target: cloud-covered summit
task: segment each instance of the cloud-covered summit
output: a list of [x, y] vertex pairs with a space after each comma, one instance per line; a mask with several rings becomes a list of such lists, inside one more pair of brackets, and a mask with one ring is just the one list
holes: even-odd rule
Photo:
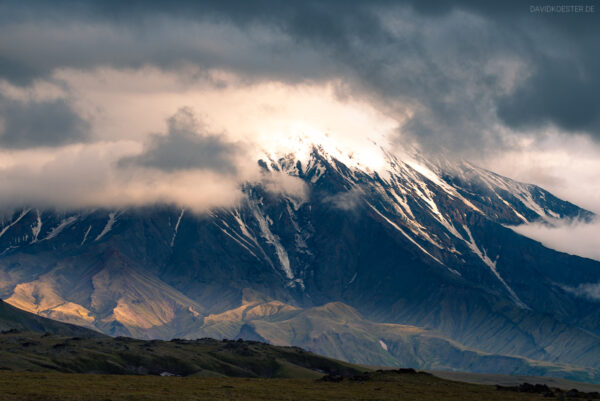
[[[200, 172], [233, 177], [239, 174], [242, 149], [259, 147], [295, 129], [331, 133], [342, 142], [377, 136], [385, 131], [386, 138], [397, 146], [416, 142], [423, 150], [469, 158], [519, 179], [563, 183], [600, 167], [600, 87], [598, 45], [600, 41], [600, 10], [583, 13], [538, 12], [524, 2], [440, 1], [362, 1], [310, 0], [294, 3], [269, 0], [248, 1], [161, 1], [5, 0], [0, 5], [0, 177], [11, 182], [19, 171], [20, 180], [35, 185], [47, 162], [55, 165], [53, 182], [78, 181], [71, 170], [97, 174], [91, 181], [114, 186], [129, 182], [137, 173], [149, 182]], [[206, 126], [177, 129], [165, 122], [178, 109], [190, 105]], [[91, 156], [111, 174], [64, 165], [77, 151]], [[551, 156], [573, 143], [580, 144], [586, 157], [568, 162]], [[35, 198], [36, 188], [24, 188], [11, 194], [11, 201]], [[580, 193], [558, 184], [551, 189], [566, 197]], [[549, 167], [540, 175], [538, 152], [542, 150]], [[518, 172], [511, 170], [515, 154], [525, 161]], [[119, 148], [119, 155], [108, 158], [105, 152]], [[561, 5], [556, 1], [546, 1], [543, 5]]]

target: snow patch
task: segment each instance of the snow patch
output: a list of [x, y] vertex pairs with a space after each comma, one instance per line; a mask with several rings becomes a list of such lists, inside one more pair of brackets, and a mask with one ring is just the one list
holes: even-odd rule
[[530, 309], [526, 304], [522, 302], [514, 291], [499, 274], [496, 268], [498, 257], [494, 262], [490, 259], [485, 250], [480, 250], [475, 241], [469, 229], [466, 225], [462, 225], [469, 238], [470, 241], [464, 240], [472, 251], [489, 267], [492, 272], [500, 282], [504, 286], [515, 303], [518, 306], [523, 309]]
[[251, 250], [243, 243], [235, 237], [232, 235], [225, 229], [221, 227], [216, 223], [214, 223], [221, 231], [233, 240], [239, 245], [242, 247], [255, 257], [260, 260], [256, 254]]
[[58, 234], [64, 230], [64, 228], [75, 222], [79, 217], [79, 215], [76, 215], [62, 220], [60, 224], [52, 229], [49, 233], [42, 241], [49, 240], [56, 237]]
[[240, 212], [236, 210], [232, 213], [234, 218], [238, 224], [243, 235], [254, 242], [255, 244], [259, 244], [258, 243], [256, 239], [250, 232], [244, 221], [242, 219], [239, 213]]
[[[560, 219], [560, 215], [552, 210], [545, 209], [533, 199], [531, 191], [535, 186], [514, 181], [483, 169], [481, 169], [468, 163], [465, 163], [468, 167], [477, 172], [478, 177], [508, 206], [512, 209], [515, 214], [526, 223], [529, 223], [527, 219], [517, 212], [512, 205], [501, 197], [497, 192], [498, 187], [510, 193], [518, 199], [528, 209], [532, 211], [544, 219], [548, 217]], [[543, 193], [540, 195], [543, 197]]]
[[21, 213], [13, 222], [3, 228], [0, 232], [0, 237], [2, 237], [8, 229], [9, 229], [20, 221], [24, 216], [28, 214], [31, 209], [26, 209], [21, 212]]
[[81, 247], [86, 241], [88, 237], [89, 233], [91, 230], [92, 226], [90, 225], [89, 225], [80, 244]]
[[374, 206], [367, 202], [368, 205], [380, 216], [393, 227], [402, 234], [412, 243], [415, 245], [423, 252], [440, 264], [444, 265], [442, 262], [430, 253], [412, 238], [403, 230], [399, 226], [384, 215], [378, 210]]
[[500, 196], [501, 195], [496, 194], [499, 199], [510, 209], [512, 210], [514, 214], [522, 220], [523, 220], [524, 223], [529, 223], [529, 221], [522, 215], [518, 212], [516, 210], [511, 204]]
[[111, 212], [110, 214], [109, 212], [109, 217], [107, 222], [105, 226], [101, 232], [95, 239], [94, 241], [98, 241], [99, 240], [109, 232], [112, 228], [117, 219], [117, 212]]
[[427, 167], [419, 163], [412, 158], [407, 158], [404, 162], [405, 164], [426, 178], [440, 188], [449, 195], [453, 197], [461, 200], [465, 205], [474, 210], [480, 213], [484, 213], [474, 205], [467, 199], [462, 196], [454, 187], [448, 184], [443, 180], [437, 174]]
[[270, 220], [268, 216], [263, 216], [257, 205], [252, 205], [252, 209], [253, 215], [258, 223], [262, 235], [266, 242], [274, 246], [277, 255], [284, 273], [287, 279], [293, 280], [294, 276], [291, 269], [288, 255], [285, 249], [281, 244], [278, 237], [270, 231]]
[[529, 191], [526, 190], [519, 193], [515, 193], [515, 196], [520, 199], [527, 208], [533, 211], [541, 217], [545, 217], [546, 213], [543, 208], [534, 201]]
[[174, 231], [170, 242], [170, 246], [173, 247], [174, 243], [178, 230], [181, 220], [186, 209], [182, 208], [174, 228]]
[[37, 242], [38, 241], [38, 237], [41, 231], [42, 225], [41, 215], [38, 209], [36, 209], [36, 225], [32, 227], [32, 233], [33, 237], [31, 242], [32, 244]]
[[322, 162], [316, 162], [318, 163], [314, 166], [315, 170], [310, 180], [313, 184], [317, 182], [326, 171], [326, 168], [320, 163]]

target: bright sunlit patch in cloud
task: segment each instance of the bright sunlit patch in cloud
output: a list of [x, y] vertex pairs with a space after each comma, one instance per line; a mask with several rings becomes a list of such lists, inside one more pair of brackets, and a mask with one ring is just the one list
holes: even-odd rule
[[[339, 94], [339, 82], [289, 84], [273, 81], [247, 82], [230, 73], [215, 71], [198, 71], [184, 82], [176, 74], [149, 68], [134, 70], [120, 70], [101, 68], [87, 71], [62, 69], [52, 78], [60, 81], [76, 95], [63, 98], [75, 110], [88, 117], [91, 124], [91, 137], [84, 142], [31, 149], [2, 151], [0, 163], [1, 180], [5, 189], [0, 197], [0, 203], [6, 206], [37, 203], [43, 206], [92, 207], [102, 206], [115, 207], [163, 202], [174, 203], [199, 211], [214, 207], [232, 205], [239, 199], [241, 182], [266, 179], [260, 175], [256, 161], [267, 154], [278, 156], [294, 153], [299, 160], [307, 159], [314, 144], [347, 165], [377, 170], [385, 164], [380, 146], [387, 146], [388, 138], [397, 130], [398, 121], [387, 116], [367, 102]], [[124, 163], [124, 160], [145, 160], [149, 151], [177, 158], [181, 154], [154, 149], [151, 145], [177, 145], [169, 126], [169, 120], [183, 109], [188, 110], [198, 122], [187, 134], [185, 143], [196, 144], [214, 137], [235, 151], [223, 156], [235, 167], [225, 171], [203, 168], [204, 161], [184, 171], [146, 168], [144, 163]], [[270, 191], [283, 191], [302, 199], [305, 188], [294, 181], [271, 177], [268, 182]], [[49, 85], [38, 82], [29, 88], [23, 89], [21, 95], [37, 97], [47, 95]], [[180, 165], [182, 160], [161, 160], [169, 165]], [[52, 185], [62, 189], [57, 191], [48, 189]], [[67, 94], [53, 93], [60, 97]]]
[[341, 84], [337, 82], [290, 84], [274, 81], [248, 82], [230, 73], [217, 70], [193, 70], [191, 66], [186, 75], [196, 77], [182, 82], [181, 75], [150, 68], [135, 70], [119, 70], [103, 68], [90, 71], [62, 70], [55, 77], [66, 83], [78, 95], [78, 107], [94, 117], [99, 134], [105, 138], [143, 135], [164, 125], [164, 120], [182, 106], [192, 107], [205, 124], [217, 131], [226, 131], [229, 135], [253, 139], [267, 140], [281, 132], [289, 133], [298, 129], [315, 130], [321, 135], [326, 132], [336, 134], [338, 140], [370, 137], [377, 140], [383, 133], [387, 134], [403, 122], [384, 114], [367, 101], [338, 93]]
[[[388, 147], [390, 136], [397, 130], [398, 122], [377, 110], [368, 104], [349, 99], [341, 100], [335, 96], [330, 86], [310, 87], [299, 90], [287, 88], [272, 99], [283, 106], [267, 108], [269, 112], [264, 114], [257, 126], [258, 135], [256, 140], [261, 148], [272, 154], [281, 154], [292, 153], [300, 160], [306, 160], [309, 156], [313, 146], [319, 146], [326, 152], [349, 166], [357, 166], [366, 167], [372, 170], [379, 170], [385, 165], [384, 156], [381, 147]], [[288, 90], [292, 97], [286, 100]]]
[[321, 145], [329, 152], [343, 158], [350, 164], [360, 164], [375, 170], [382, 166], [383, 161], [378, 146], [387, 144], [388, 139], [402, 122], [385, 114], [369, 103], [349, 96], [339, 96], [337, 92], [340, 84], [336, 82], [299, 84], [291, 85], [274, 81], [248, 83], [230, 73], [219, 71], [195, 71], [196, 80], [183, 82], [177, 75], [147, 68], [135, 71], [103, 69], [85, 72], [62, 70], [59, 77], [84, 96], [78, 107], [95, 116], [97, 134], [105, 137], [122, 139], [123, 134], [138, 140], [164, 124], [165, 119], [181, 106], [190, 106], [206, 128], [213, 132], [222, 133], [235, 141], [244, 141], [259, 154], [263, 150], [276, 153], [288, 152], [300, 155], [305, 154], [312, 144]]

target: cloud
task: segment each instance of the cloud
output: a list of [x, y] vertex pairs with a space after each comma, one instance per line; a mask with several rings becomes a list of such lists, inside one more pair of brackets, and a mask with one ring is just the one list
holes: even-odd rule
[[576, 287], [562, 286], [561, 288], [578, 296], [590, 299], [596, 301], [600, 301], [600, 283], [585, 283], [579, 285]]
[[4, 210], [23, 207], [70, 209], [97, 207], [110, 208], [120, 208], [161, 203], [180, 205], [197, 212], [203, 212], [215, 207], [229, 207], [234, 205], [242, 198], [241, 185], [244, 175], [224, 176], [211, 170], [188, 170], [166, 171], [154, 169], [125, 168], [119, 165], [118, 160], [138, 154], [142, 149], [138, 143], [131, 141], [118, 141], [65, 146], [50, 152], [43, 150], [27, 150], [0, 155], [6, 164], [0, 167], [0, 186], [4, 189], [0, 194], [0, 206]]
[[363, 202], [362, 198], [364, 194], [360, 188], [353, 188], [345, 192], [342, 192], [323, 198], [322, 202], [330, 205], [334, 208], [339, 209], [345, 211], [353, 211]]
[[300, 204], [308, 199], [309, 189], [306, 183], [301, 179], [283, 172], [271, 171], [272, 172], [264, 173], [259, 180], [266, 190], [274, 194], [284, 194], [290, 197]]
[[553, 123], [567, 131], [578, 132], [587, 132], [600, 140], [600, 102], [598, 98], [600, 91], [600, 80], [593, 71], [600, 67], [600, 61], [595, 60], [579, 65], [571, 59], [541, 57], [532, 76], [512, 93], [500, 98], [498, 102], [498, 113], [501, 119], [510, 126], [519, 129], [528, 128]]
[[190, 107], [183, 107], [176, 114], [168, 119], [168, 131], [166, 135], [154, 135], [150, 137], [143, 154], [132, 157], [125, 158], [120, 161], [121, 166], [133, 165], [158, 169], [167, 172], [172, 172], [180, 170], [209, 170], [221, 174], [235, 174], [237, 169], [236, 160], [240, 157], [242, 150], [240, 146], [226, 141], [222, 136], [198, 133], [199, 125]]
[[53, 148], [43, 147], [20, 149], [0, 150], [0, 210], [29, 207], [67, 209], [90, 208], [121, 208], [157, 204], [175, 204], [200, 213], [216, 208], [237, 206], [244, 197], [242, 190], [245, 185], [261, 183], [268, 192], [286, 195], [299, 202], [306, 200], [308, 188], [301, 179], [279, 172], [261, 172], [251, 145], [242, 150], [240, 144], [232, 142], [224, 136], [199, 134], [201, 127], [190, 108], [182, 108], [166, 120], [167, 133], [162, 135], [150, 134], [145, 143], [133, 139], [129, 139], [72, 144]]
[[30, 100], [26, 101], [5, 97], [0, 94], [0, 146], [6, 148], [21, 149], [47, 146], [52, 147], [73, 143], [88, 141], [91, 133], [89, 123], [76, 112], [65, 99], [39, 100]]
[[560, 198], [567, 200], [600, 215], [600, 144], [585, 135], [568, 135], [554, 130], [548, 131], [539, 138], [523, 141], [514, 150], [499, 152], [487, 160], [487, 168], [497, 173], [523, 182], [534, 183], [544, 188]]
[[314, 49], [299, 44], [295, 38], [282, 34], [276, 25], [261, 23], [232, 23], [232, 19], [217, 13], [209, 3], [197, 2], [201, 7], [193, 7], [193, 12], [186, 12], [188, 7], [183, 3], [162, 8], [153, 7], [149, 2], [142, 5], [98, 2], [80, 2], [76, 8], [69, 2], [58, 2], [50, 6], [45, 2], [31, 3], [26, 6], [10, 2], [0, 5], [0, 77], [20, 85], [27, 85], [38, 79], [46, 79], [62, 69], [92, 70], [97, 68], [136, 69], [151, 66], [170, 71], [177, 71], [191, 65], [205, 69], [227, 69], [254, 80], [277, 79], [284, 81], [297, 81], [307, 78], [300, 76], [304, 70], [313, 80], [332, 75], [336, 68]]
[[228, 142], [219, 136], [198, 134], [199, 126], [190, 108], [183, 108], [167, 120], [168, 132], [164, 135], [150, 135], [145, 145], [136, 140], [99, 141], [61, 146], [52, 149], [35, 147], [0, 152], [0, 185], [4, 189], [0, 195], [0, 205], [5, 209], [27, 206], [46, 208], [76, 208], [99, 207], [118, 208], [159, 203], [177, 204], [201, 213], [213, 207], [227, 207], [235, 205], [242, 197], [241, 184], [257, 177], [257, 170], [245, 165], [238, 145]]
[[[360, 154], [373, 140], [381, 144], [398, 128], [398, 121], [381, 112], [368, 102], [354, 97], [344, 98], [337, 96], [338, 82], [291, 84], [276, 82], [248, 82], [238, 75], [218, 70], [207, 71], [190, 68], [188, 73], [195, 78], [182, 81], [179, 73], [146, 68], [138, 70], [99, 69], [91, 71], [63, 70], [56, 78], [81, 95], [76, 107], [93, 118], [94, 136], [106, 140], [119, 140], [128, 139], [144, 143], [148, 151], [159, 142], [169, 140], [175, 135], [167, 135], [171, 129], [169, 125], [174, 108], [189, 104], [200, 124], [196, 128], [186, 128], [196, 134], [190, 138], [212, 138], [250, 154], [244, 156], [254, 162], [260, 158], [259, 149], [284, 148], [290, 136], [303, 134], [320, 143], [326, 140], [332, 146], [345, 145]], [[148, 133], [158, 131], [166, 133], [148, 138]], [[290, 151], [296, 150], [296, 144], [291, 144]]]
[[596, 219], [589, 223], [580, 221], [564, 222], [556, 222], [551, 225], [543, 223], [539, 223], [527, 224], [511, 227], [513, 230], [520, 234], [541, 242], [545, 246], [563, 252], [597, 260], [600, 261], [600, 219]]
[[[505, 174], [543, 184], [557, 191], [568, 182], [570, 187], [559, 194], [581, 202], [583, 192], [588, 193], [587, 208], [598, 198], [597, 183], [592, 173], [597, 163], [572, 168], [574, 157], [567, 161], [570, 175], [558, 172], [558, 164], [543, 169], [534, 161], [511, 173], [509, 162], [524, 154], [554, 156], [563, 146], [564, 141], [542, 151], [534, 149], [551, 130], [573, 142], [582, 137], [599, 140], [599, 56], [596, 49], [600, 36], [597, 15], [536, 15], [530, 12], [529, 5], [518, 1], [498, 3], [468, 1], [304, 1], [291, 4], [268, 0], [246, 1], [94, 1], [62, 0], [52, 1], [0, 1], [0, 101], [3, 105], [1, 147], [15, 151], [0, 161], [0, 173], [19, 190], [0, 198], [35, 200], [34, 193], [46, 202], [50, 196], [12, 181], [19, 175], [23, 181], [44, 188], [44, 179], [62, 185], [58, 172], [63, 171], [65, 182], [86, 182], [75, 175], [78, 170], [97, 174], [98, 185], [64, 200], [59, 196], [53, 201], [74, 203], [94, 192], [98, 199], [108, 199], [99, 188], [113, 188], [131, 203], [151, 188], [138, 187], [136, 194], [119, 192], [115, 186], [155, 180], [182, 184], [195, 177], [208, 186], [220, 177], [229, 189], [255, 176], [256, 149], [300, 129], [330, 134], [334, 140], [362, 151], [361, 142], [393, 131], [396, 145], [416, 142], [425, 150], [469, 157], [485, 167], [502, 158]], [[190, 105], [205, 125], [174, 130], [165, 120], [182, 105]], [[25, 155], [55, 162], [55, 176], [28, 167]], [[92, 149], [101, 153], [118, 143], [128, 144], [119, 157], [92, 155]], [[59, 95], [13, 96], [42, 86], [41, 91], [59, 91]], [[61, 157], [82, 163], [82, 168], [59, 169]], [[150, 192], [149, 201], [176, 199], [164, 193]], [[77, 152], [97, 164], [93, 169]], [[1, 167], [12, 159], [19, 167]], [[54, 152], [32, 151], [38, 148], [54, 148]]]
[[4, 2], [1, 8], [0, 49], [0, 76], [22, 83], [50, 76], [61, 69], [92, 70], [98, 68], [137, 69], [150, 65], [174, 72], [193, 64], [203, 70], [218, 69], [230, 71], [250, 81], [275, 81], [291, 83], [343, 81], [339, 96], [353, 96], [367, 99], [400, 121], [409, 116], [402, 128], [403, 140], [408, 136], [433, 150], [447, 149], [455, 153], [495, 151], [513, 146], [511, 136], [529, 134], [548, 125], [554, 125], [566, 131], [596, 136], [600, 113], [598, 98], [600, 79], [597, 75], [600, 59], [595, 49], [600, 37], [600, 26], [592, 15], [538, 15], [530, 12], [528, 5], [513, 1], [498, 6], [469, 1], [436, 2], [348, 1], [304, 1], [292, 5], [264, 0], [250, 5], [242, 1], [185, 1], [174, 4], [163, 1], [141, 2], [96, 1], [84, 2]]

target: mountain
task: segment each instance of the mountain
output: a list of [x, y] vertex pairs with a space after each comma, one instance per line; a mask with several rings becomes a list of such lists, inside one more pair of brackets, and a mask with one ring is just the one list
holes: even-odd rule
[[12, 306], [1, 300], [0, 301], [0, 331], [6, 333], [24, 331], [36, 333], [41, 333], [45, 335], [50, 334], [65, 336], [74, 336], [90, 338], [106, 337], [95, 331], [74, 325], [63, 323], [42, 317], [19, 309]]
[[[596, 298], [574, 288], [600, 282], [600, 262], [558, 252], [514, 232], [509, 226], [529, 222], [568, 219], [592, 220], [594, 215], [533, 185], [520, 183], [464, 162], [431, 161], [414, 151], [394, 154], [377, 147], [377, 165], [366, 164], [359, 156], [335, 148], [306, 144], [302, 151], [288, 154], [267, 153], [259, 162], [264, 180], [243, 185], [244, 198], [236, 207], [216, 209], [200, 214], [174, 206], [160, 205], [112, 210], [42, 210], [28, 207], [6, 215], [0, 230], [0, 295], [13, 305], [47, 317], [92, 328], [107, 334], [152, 338], [240, 337], [267, 340], [275, 344], [298, 345], [349, 361], [385, 364], [527, 374], [538, 372], [534, 366], [552, 364], [591, 369], [600, 369], [600, 309]], [[477, 357], [469, 363], [462, 352], [448, 353], [434, 363], [435, 350], [445, 348], [528, 361], [494, 366]], [[275, 184], [285, 176], [299, 189], [291, 192]], [[339, 314], [355, 316], [347, 331], [339, 322]], [[376, 335], [363, 336], [355, 333], [373, 329]], [[415, 348], [407, 337], [426, 345]], [[305, 327], [322, 327], [313, 332]]]

